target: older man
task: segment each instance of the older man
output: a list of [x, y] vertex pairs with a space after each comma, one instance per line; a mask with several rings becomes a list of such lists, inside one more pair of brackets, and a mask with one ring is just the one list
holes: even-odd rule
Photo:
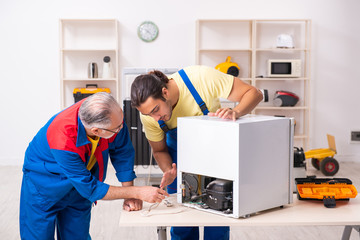
[[[128, 211], [138, 210], [142, 208], [142, 201], [153, 202], [160, 202], [168, 194], [162, 189], [147, 186], [141, 187], [133, 187], [133, 180], [136, 176], [133, 170], [134, 152], [123, 117], [122, 110], [114, 98], [109, 93], [97, 93], [54, 115], [36, 135], [27, 148], [24, 161], [20, 205], [20, 234], [22, 239], [54, 239], [55, 225], [57, 232], [57, 239], [90, 239], [89, 232], [91, 205], [98, 200], [125, 199], [123, 208]], [[109, 154], [118, 179], [122, 183], [122, 187], [110, 186], [103, 182], [106, 176]]]

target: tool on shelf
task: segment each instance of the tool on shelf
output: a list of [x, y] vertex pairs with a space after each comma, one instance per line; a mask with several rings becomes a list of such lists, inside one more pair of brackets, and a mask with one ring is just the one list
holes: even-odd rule
[[238, 64], [233, 62], [231, 62], [231, 58], [229, 55], [226, 59], [226, 61], [217, 65], [215, 68], [220, 71], [236, 77], [239, 75], [240, 68]]
[[86, 87], [84, 88], [76, 88], [73, 90], [73, 94], [75, 102], [75, 103], [95, 93], [100, 92], [104, 92], [111, 93], [110, 89], [108, 88], [98, 88], [98, 85], [96, 84], [86, 84]]

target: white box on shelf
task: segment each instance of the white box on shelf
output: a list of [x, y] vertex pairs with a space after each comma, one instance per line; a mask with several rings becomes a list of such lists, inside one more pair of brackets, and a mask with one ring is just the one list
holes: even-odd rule
[[[178, 182], [178, 202], [188, 206], [234, 218], [246, 217], [254, 213], [292, 203], [293, 191], [292, 169], [293, 165], [293, 140], [294, 124], [292, 118], [252, 115], [247, 115], [235, 121], [220, 119], [216, 117], [202, 116], [178, 118]], [[182, 188], [184, 187], [183, 174], [192, 174], [231, 181], [233, 186], [232, 193], [232, 213], [226, 213], [216, 210], [203, 208], [198, 204], [183, 201]]]

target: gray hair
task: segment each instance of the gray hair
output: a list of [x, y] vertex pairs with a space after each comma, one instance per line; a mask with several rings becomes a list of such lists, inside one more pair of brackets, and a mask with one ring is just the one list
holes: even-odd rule
[[109, 93], [103, 92], [98, 92], [86, 98], [86, 99], [81, 105], [79, 111], [79, 117], [83, 124], [87, 128], [98, 127], [105, 128], [111, 126], [111, 120], [110, 118], [111, 114], [114, 110], [121, 109], [118, 103]]

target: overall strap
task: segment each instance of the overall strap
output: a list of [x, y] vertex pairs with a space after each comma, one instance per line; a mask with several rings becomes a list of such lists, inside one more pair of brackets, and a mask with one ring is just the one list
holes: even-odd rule
[[163, 120], [159, 120], [158, 123], [159, 124], [161, 129], [166, 133], [170, 130], [169, 129]]
[[[204, 115], [207, 115], [209, 112], [207, 107], [205, 103], [200, 96], [194, 87], [187, 75], [183, 69], [182, 69], [178, 71], [185, 84], [189, 90], [192, 95], [199, 106]], [[166, 133], [170, 130], [168, 128], [164, 121], [160, 120], [158, 122], [162, 130]]]
[[182, 68], [179, 72], [179, 73], [187, 87], [193, 96], [195, 100], [199, 106], [204, 115], [207, 115], [209, 112], [207, 107], [205, 103], [200, 96], [194, 87], [187, 75], [183, 69]]

